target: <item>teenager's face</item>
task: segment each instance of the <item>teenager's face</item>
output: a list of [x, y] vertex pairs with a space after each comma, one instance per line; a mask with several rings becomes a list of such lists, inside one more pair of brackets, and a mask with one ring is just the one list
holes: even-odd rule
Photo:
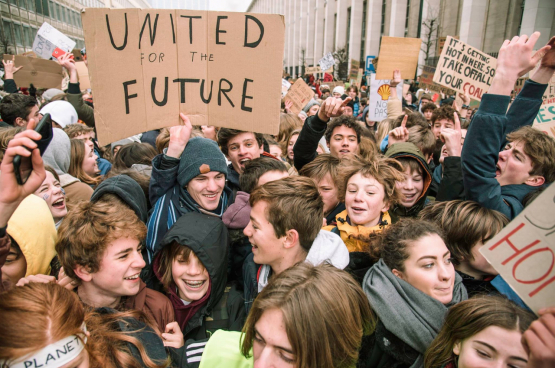
[[94, 150], [94, 141], [93, 143], [94, 136], [94, 132], [89, 132], [87, 133], [83, 133], [79, 135], [74, 137], [73, 139], [77, 139], [81, 140], [93, 150]]
[[424, 111], [423, 114], [425, 118], [429, 123], [432, 117], [433, 111], [434, 110], [427, 109], [429, 110]]
[[288, 338], [281, 309], [274, 308], [264, 311], [254, 326], [255, 332], [253, 343], [253, 352], [254, 368], [264, 368], [268, 367], [277, 368], [290, 368], [294, 367], [295, 356]]
[[482, 241], [478, 241], [471, 249], [471, 253], [474, 259], [468, 261], [469, 266], [478, 274], [483, 276], [490, 275], [498, 275], [498, 273], [495, 269], [486, 259], [479, 251], [479, 250], [483, 245]]
[[453, 349], [453, 353], [458, 356], [458, 368], [499, 368], [497, 367], [524, 368], [527, 366], [528, 356], [521, 342], [522, 334], [518, 331], [514, 330], [510, 331], [497, 326], [489, 326], [478, 333], [462, 341], [457, 342]]
[[320, 107], [319, 105], [312, 105], [307, 114], [308, 117], [313, 116], [317, 114]]
[[194, 178], [187, 184], [186, 189], [194, 201], [204, 209], [211, 211], [217, 209], [225, 184], [225, 176], [222, 172], [212, 171], [205, 174], [201, 174]]
[[455, 127], [454, 122], [450, 120], [446, 119], [438, 119], [433, 123], [432, 127], [432, 131], [436, 139], [439, 139], [440, 135], [442, 129], [447, 128], [449, 128], [454, 129]]
[[245, 132], [237, 135], [229, 140], [228, 145], [228, 158], [231, 162], [235, 170], [240, 174], [243, 172], [245, 162], [259, 157], [263, 152], [263, 147], [259, 146], [254, 133], [250, 132]]
[[294, 158], [294, 154], [293, 149], [297, 140], [299, 136], [299, 134], [294, 134], [296, 135], [292, 135], [288, 143], [287, 152], [287, 157], [290, 159], [288, 160], [293, 160]]
[[341, 93], [337, 92], [333, 92], [333, 97], [337, 98], [341, 98], [342, 94], [341, 96]]
[[8, 281], [9, 284], [14, 285], [22, 278], [26, 275], [27, 266], [26, 259], [22, 252], [13, 243], [10, 247], [8, 255], [5, 264], [1, 268], [2, 273], [3, 281]]
[[421, 101], [421, 105], [424, 105], [430, 102], [432, 102], [428, 99], [422, 98]]
[[100, 170], [98, 169], [97, 160], [98, 156], [95, 155], [94, 151], [89, 145], [85, 145], [85, 156], [82, 164], [82, 168], [85, 173], [93, 177], [94, 177], [98, 174]]
[[349, 97], [351, 97], [354, 101], [357, 96], [357, 94], [355, 90], [354, 89], [350, 89], [348, 92]]
[[60, 184], [56, 179], [53, 174], [46, 170], [46, 177], [40, 187], [35, 191], [35, 195], [36, 195], [45, 200], [51, 212], [55, 222], [57, 222], [63, 218], [67, 213], [67, 209], [65, 199], [65, 195]]
[[526, 180], [530, 178], [530, 172], [532, 169], [532, 162], [529, 156], [524, 153], [524, 143], [520, 141], [508, 143], [504, 150], [499, 153], [499, 157], [496, 168], [496, 178], [501, 186], [513, 184], [523, 184]]
[[320, 196], [321, 196], [324, 204], [324, 213], [325, 215], [331, 212], [339, 203], [338, 193], [338, 189], [332, 179], [330, 173], [327, 173], [320, 182], [316, 182]]
[[282, 156], [282, 151], [279, 145], [271, 145], [269, 146], [270, 150], [270, 154], [276, 157], [277, 158], [281, 158]]
[[37, 125], [42, 118], [42, 114], [40, 114], [39, 109], [40, 108], [36, 105], [31, 108], [30, 112], [26, 118], [26, 120], [22, 122], [24, 124], [21, 126], [25, 126], [25, 128], [30, 120], [30, 119], [34, 119], [35, 123]]
[[329, 142], [327, 142], [331, 155], [340, 159], [349, 156], [353, 154], [357, 154], [359, 149], [359, 144], [357, 140], [357, 135], [354, 129], [342, 125], [335, 128], [333, 131]]
[[250, 221], [244, 231], [244, 235], [247, 236], [252, 246], [252, 250], [254, 257], [254, 262], [257, 264], [267, 264], [271, 266], [280, 261], [283, 257], [283, 238], [277, 238], [273, 227], [266, 218], [266, 213], [268, 205], [266, 201], [258, 201], [252, 208], [250, 216]]
[[343, 113], [343, 115], [352, 116], [353, 116], [353, 109], [349, 106], [345, 106]]
[[405, 271], [392, 270], [396, 276], [404, 280], [420, 291], [444, 304], [451, 302], [453, 295], [453, 290], [455, 278], [455, 270], [450, 258], [450, 253], [442, 239], [436, 234], [429, 234], [409, 243], [407, 250], [409, 253], [409, 257], [404, 263]]
[[101, 259], [99, 270], [97, 272], [90, 274], [92, 286], [96, 288], [98, 294], [110, 298], [116, 298], [135, 295], [139, 292], [140, 284], [139, 274], [145, 266], [145, 262], [142, 256], [140, 244], [138, 240], [130, 238], [121, 238], [109, 243]]
[[366, 126], [371, 127], [373, 127], [376, 123], [376, 122], [371, 120], [370, 115], [368, 112], [365, 119], [366, 125]]
[[400, 202], [401, 205], [407, 208], [412, 208], [418, 200], [422, 194], [424, 187], [424, 181], [423, 177], [421, 173], [417, 171], [412, 171], [408, 164], [404, 171], [405, 177], [406, 179], [402, 182], [396, 182], [396, 186], [401, 193], [402, 194], [402, 198]]
[[283, 171], [273, 170], [274, 171], [269, 171], [260, 176], [260, 177], [258, 181], [257, 186], [260, 186], [272, 181], [279, 180], [289, 176], [289, 174], [287, 171]]
[[199, 300], [207, 294], [210, 280], [208, 272], [202, 263], [193, 252], [190, 252], [188, 259], [184, 259], [183, 256], [179, 255], [173, 260], [172, 267], [172, 278], [178, 289], [178, 294], [180, 298], [188, 302]]
[[367, 227], [371, 227], [378, 224], [382, 213], [387, 211], [389, 207], [385, 200], [385, 193], [383, 185], [372, 177], [365, 177], [358, 173], [350, 178], [347, 185], [345, 200], [345, 205], [349, 216], [353, 225], [359, 225]]
[[201, 125], [201, 130], [205, 138], [211, 139], [212, 140], [217, 141], [217, 131], [215, 126], [211, 126], [203, 125], [202, 127]]
[[83, 349], [79, 355], [74, 359], [72, 361], [65, 364], [60, 367], [61, 368], [89, 368], [89, 357], [88, 353], [86, 349]]

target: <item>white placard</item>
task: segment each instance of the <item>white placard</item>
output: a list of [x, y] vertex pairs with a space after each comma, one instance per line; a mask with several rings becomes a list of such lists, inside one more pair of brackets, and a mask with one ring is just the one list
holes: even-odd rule
[[36, 53], [39, 58], [49, 59], [52, 57], [52, 53], [57, 47], [67, 52], [71, 52], [76, 46], [76, 42], [73, 41], [68, 37], [56, 29], [46, 22], [45, 21], [39, 30], [38, 29], [37, 35], [34, 41], [32, 50]]
[[336, 64], [336, 62], [331, 52], [330, 52], [327, 54], [318, 61], [318, 63], [320, 66], [322, 70], [326, 71]]
[[[375, 78], [376, 74], [371, 74], [369, 113], [370, 115], [370, 120], [379, 122], [386, 118], [387, 118], [387, 104], [389, 100], [390, 94], [390, 80], [376, 80]], [[399, 83], [396, 88], [398, 98], [401, 99], [403, 91], [403, 83]]]

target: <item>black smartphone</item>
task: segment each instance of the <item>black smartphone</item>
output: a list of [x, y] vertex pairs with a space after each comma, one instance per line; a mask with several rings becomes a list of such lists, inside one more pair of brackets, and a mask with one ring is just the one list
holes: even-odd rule
[[[46, 113], [39, 122], [36, 126], [34, 130], [39, 133], [42, 137], [40, 141], [35, 141], [39, 147], [41, 155], [43, 154], [51, 140], [53, 135], [52, 128], [52, 124], [51, 115], [48, 113]], [[20, 169], [21, 167], [22, 158], [20, 155], [16, 155], [13, 162], [16, 179], [19, 185], [23, 185], [27, 181], [28, 177], [22, 178]]]

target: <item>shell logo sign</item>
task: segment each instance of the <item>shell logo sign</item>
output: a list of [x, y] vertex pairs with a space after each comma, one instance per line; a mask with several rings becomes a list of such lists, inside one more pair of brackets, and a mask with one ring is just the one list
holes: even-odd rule
[[379, 87], [377, 92], [380, 97], [381, 97], [383, 101], [388, 101], [391, 93], [389, 84], [384, 84]]

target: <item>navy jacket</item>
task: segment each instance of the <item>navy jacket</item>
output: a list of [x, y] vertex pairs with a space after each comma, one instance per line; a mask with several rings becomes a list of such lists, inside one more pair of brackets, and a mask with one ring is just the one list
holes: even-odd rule
[[522, 201], [525, 195], [539, 188], [524, 184], [500, 186], [495, 176], [496, 166], [500, 152], [506, 145], [506, 135], [524, 126], [532, 125], [542, 103], [542, 97], [547, 85], [528, 80], [508, 111], [507, 110], [511, 97], [503, 95], [485, 94], [468, 130], [462, 152], [462, 163], [464, 190], [466, 199], [475, 201], [486, 207], [503, 213], [511, 220], [523, 210]]

